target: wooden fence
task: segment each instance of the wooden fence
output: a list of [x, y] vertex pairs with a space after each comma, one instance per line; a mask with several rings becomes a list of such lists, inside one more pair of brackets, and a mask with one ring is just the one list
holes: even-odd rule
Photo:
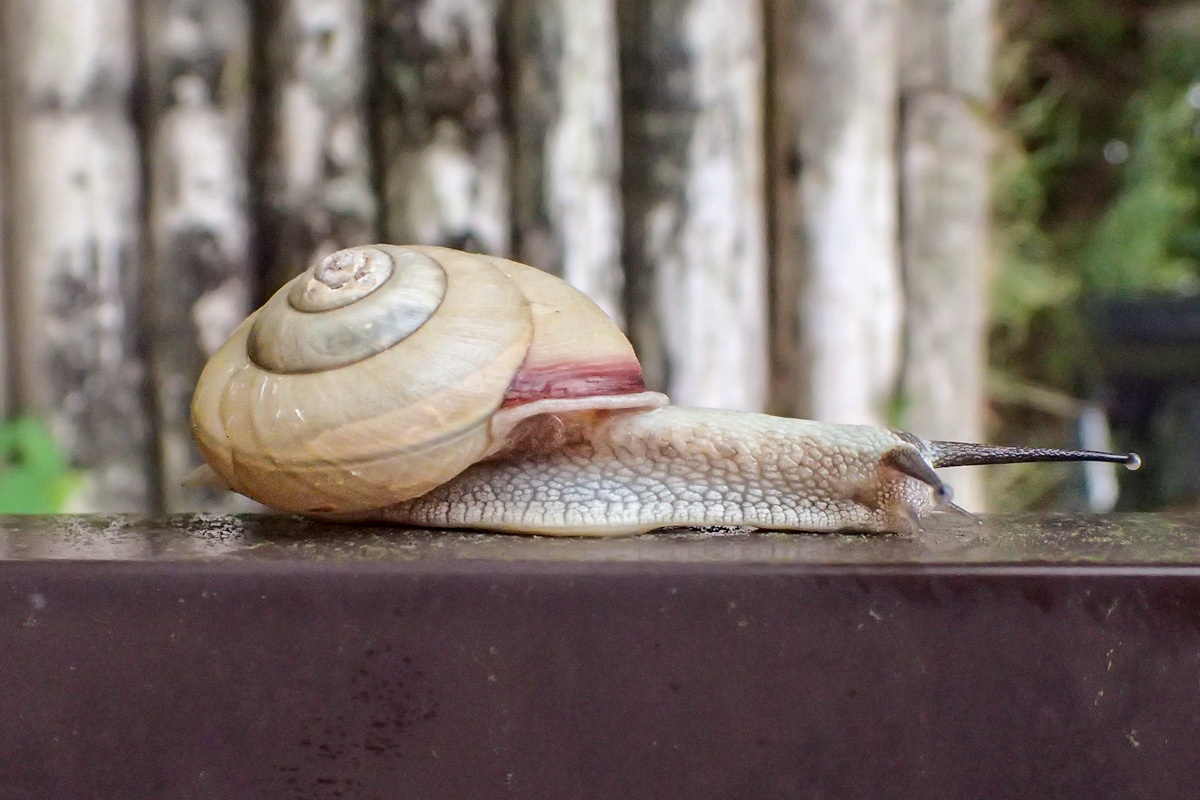
[[205, 358], [264, 294], [324, 252], [373, 240], [434, 243], [509, 255], [561, 275], [583, 289], [628, 329], [652, 383], [683, 404], [757, 409], [843, 421], [895, 422], [927, 436], [976, 439], [981, 435], [987, 230], [987, 101], [992, 0], [224, 0], [7, 0], [0, 6], [3, 94], [1, 205], [3, 210], [0, 412], [43, 416], [89, 480], [75, 507], [95, 510], [230, 509], [236, 501], [182, 489], [179, 481], [198, 461], [186, 424], [191, 388]]

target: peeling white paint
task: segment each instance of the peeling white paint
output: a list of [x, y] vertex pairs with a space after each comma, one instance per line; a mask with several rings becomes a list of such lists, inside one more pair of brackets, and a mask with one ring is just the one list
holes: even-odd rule
[[620, 261], [621, 220], [619, 190], [619, 106], [616, 49], [615, 11], [611, 0], [596, 0], [584, 4], [560, 0], [557, 18], [561, 20], [562, 56], [557, 66], [559, 117], [548, 133], [543, 178], [552, 233], [561, 243], [561, 276], [588, 295], [612, 318], [621, 325], [624, 317], [622, 305], [623, 277]]
[[511, 243], [509, 145], [501, 123], [496, 39], [498, 9], [495, 2], [468, 0], [428, 0], [383, 13], [414, 14], [422, 46], [407, 43], [393, 52], [385, 36], [381, 44], [382, 68], [387, 75], [408, 76], [389, 83], [388, 111], [395, 119], [381, 119], [384, 135], [385, 200], [387, 205], [386, 237], [393, 241], [473, 246], [495, 255], [508, 255]]
[[77, 468], [88, 470], [84, 488], [74, 499], [78, 510], [143, 510], [149, 501], [145, 467], [150, 447], [143, 396], [145, 368], [136, 350], [135, 309], [140, 284], [138, 228], [140, 166], [127, 103], [134, 61], [131, 2], [125, 0], [8, 0], [0, 6], [3, 17], [3, 71], [8, 91], [4, 110], [9, 148], [7, 265], [14, 315], [16, 400], [20, 409], [43, 417]]
[[425, 0], [418, 10], [418, 18], [421, 34], [438, 48], [457, 49], [460, 35], [465, 35], [468, 49], [479, 75], [491, 76], [496, 70], [496, 46], [494, 28], [497, 15], [497, 6], [495, 0]]
[[768, 27], [775, 39], [773, 167], [775, 176], [777, 306], [776, 358], [782, 380], [776, 388], [781, 411], [828, 421], [882, 424], [898, 378], [903, 305], [899, 262], [895, 149], [897, 101], [896, 47], [898, 0], [815, 0], [805, 4], [774, 4], [776, 16]]
[[215, 288], [200, 295], [193, 304], [191, 311], [192, 321], [198, 335], [198, 340], [206, 356], [211, 356], [227, 339], [246, 316], [245, 310], [249, 304], [249, 290], [244, 280], [240, 277], [230, 277]]
[[365, 15], [363, 0], [279, 0], [279, 25], [265, 34], [271, 38], [270, 61], [272, 117], [271, 144], [267, 154], [265, 195], [269, 206], [283, 225], [269, 255], [271, 285], [281, 284], [324, 254], [340, 248], [374, 241], [378, 208], [370, 178], [371, 162], [369, 138], [364, 119], [365, 73], [364, 45]]
[[646, 250], [654, 264], [657, 313], [661, 316], [664, 344], [671, 371], [668, 392], [676, 404], [761, 411], [765, 406], [767, 386], [766, 263], [762, 112], [763, 70], [762, 24], [757, 5], [731, 0], [698, 0], [687, 4], [681, 30], [691, 69], [674, 77], [688, 80], [687, 92], [697, 108], [692, 121], [683, 184], [682, 208], [673, 209], [669, 200], [657, 205], [648, 215]]
[[235, 505], [198, 487], [183, 484], [201, 461], [190, 435], [189, 408], [192, 391], [204, 361], [249, 311], [250, 259], [249, 249], [248, 168], [249, 86], [245, 66], [249, 59], [249, 8], [240, 0], [168, 0], [146, 6], [141, 21], [146, 48], [147, 100], [153, 120], [149, 139], [149, 217], [152, 329], [151, 346], [162, 486], [166, 510], [234, 509]]
[[176, 103], [162, 116], [153, 144], [152, 233], [160, 246], [168, 246], [172, 237], [184, 232], [202, 230], [212, 233], [220, 248], [222, 257], [233, 263], [245, 263], [248, 257], [247, 169], [239, 121], [230, 119], [213, 105], [204, 82], [193, 74], [176, 78], [172, 88]]

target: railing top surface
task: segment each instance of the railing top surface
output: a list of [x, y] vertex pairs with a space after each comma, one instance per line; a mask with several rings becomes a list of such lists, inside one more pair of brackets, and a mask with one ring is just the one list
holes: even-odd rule
[[326, 524], [282, 515], [176, 515], [151, 517], [127, 515], [0, 516], [0, 561], [102, 560], [128, 562], [193, 562], [197, 561], [427, 565], [473, 562], [599, 565], [607, 563], [836, 566], [917, 568], [946, 566], [1091, 567], [1152, 566], [1200, 568], [1200, 513], [1093, 515], [990, 515], [979, 525], [948, 517], [929, 519], [924, 533], [914, 536], [721, 531], [667, 531], [630, 538], [578, 539]]

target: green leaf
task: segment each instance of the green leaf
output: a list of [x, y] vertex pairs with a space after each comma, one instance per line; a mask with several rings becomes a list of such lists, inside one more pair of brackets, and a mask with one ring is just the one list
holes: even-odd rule
[[43, 423], [33, 418], [18, 418], [0, 424], [0, 513], [11, 514], [53, 513], [61, 510], [70, 495], [80, 483], [80, 476], [71, 470], [65, 455]]

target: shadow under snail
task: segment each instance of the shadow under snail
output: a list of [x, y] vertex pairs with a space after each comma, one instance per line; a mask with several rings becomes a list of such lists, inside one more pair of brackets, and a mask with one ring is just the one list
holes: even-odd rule
[[880, 427], [821, 423], [762, 414], [671, 406], [666, 395], [647, 391], [633, 349], [616, 325], [583, 294], [556, 277], [511, 261], [435, 247], [375, 245], [339, 250], [287, 284], [238, 328], [204, 368], [192, 402], [192, 426], [212, 480], [274, 508], [319, 518], [558, 535], [599, 536], [632, 534], [674, 526], [748, 526], [773, 530], [915, 532], [927, 512], [958, 509], [933, 468], [1024, 461], [1095, 460], [1138, 466], [1136, 454], [1013, 448], [935, 441]]

